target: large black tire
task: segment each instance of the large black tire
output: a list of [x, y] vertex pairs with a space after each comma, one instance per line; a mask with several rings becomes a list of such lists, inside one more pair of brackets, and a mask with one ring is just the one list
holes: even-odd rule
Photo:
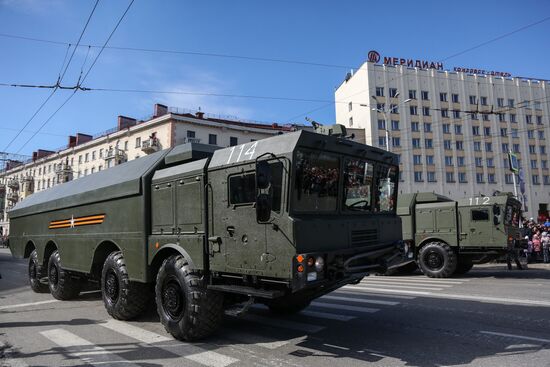
[[105, 261], [102, 271], [101, 282], [101, 288], [104, 305], [108, 313], [114, 318], [120, 320], [128, 320], [137, 317], [147, 309], [150, 293], [145, 284], [130, 281], [122, 252], [118, 251], [110, 254]]
[[42, 267], [38, 260], [37, 251], [33, 250], [29, 258], [28, 271], [29, 284], [32, 290], [37, 293], [45, 293], [49, 291], [49, 287], [47, 283], [40, 282], [43, 275]]
[[460, 259], [459, 257], [457, 266], [455, 270], [454, 274], [459, 275], [463, 275], [470, 271], [474, 265], [472, 261], [468, 259]]
[[208, 290], [204, 281], [198, 274], [192, 271], [186, 259], [180, 255], [173, 255], [164, 261], [157, 275], [155, 290], [157, 309], [161, 322], [165, 328], [174, 338], [185, 341], [195, 341], [206, 337], [212, 334], [220, 327], [223, 316], [223, 295], [218, 292]]
[[49, 290], [53, 297], [59, 300], [68, 300], [76, 298], [79, 295], [81, 287], [81, 282], [80, 278], [72, 277], [70, 273], [63, 269], [59, 252], [56, 250], [50, 257], [48, 261], [48, 265], [47, 269]]
[[311, 302], [311, 300], [307, 298], [286, 296], [281, 298], [270, 301], [266, 304], [271, 312], [275, 314], [282, 315], [288, 315], [297, 313], [303, 310], [309, 306]]
[[418, 264], [423, 273], [429, 277], [434, 278], [446, 278], [453, 275], [457, 267], [457, 255], [449, 245], [442, 242], [435, 241], [433, 242], [429, 242], [420, 249], [418, 257]]

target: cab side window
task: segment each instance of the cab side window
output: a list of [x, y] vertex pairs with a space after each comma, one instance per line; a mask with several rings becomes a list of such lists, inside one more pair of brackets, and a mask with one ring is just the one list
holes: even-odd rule
[[233, 205], [238, 204], [249, 204], [254, 203], [256, 199], [255, 190], [255, 173], [247, 173], [249, 174], [231, 176], [229, 179], [229, 204]]
[[270, 164], [272, 180], [271, 182], [270, 193], [272, 197], [272, 211], [280, 213], [281, 209], [282, 190], [283, 174], [283, 163], [279, 162], [275, 162]]
[[471, 217], [472, 221], [488, 221], [489, 219], [489, 210], [487, 209], [472, 209], [471, 212]]

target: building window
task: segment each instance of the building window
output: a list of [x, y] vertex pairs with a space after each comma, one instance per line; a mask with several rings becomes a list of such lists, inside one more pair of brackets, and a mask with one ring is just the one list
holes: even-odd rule
[[411, 122], [411, 131], [416, 132], [420, 131], [419, 130], [419, 122]]
[[547, 160], [541, 160], [541, 168], [543, 169], [547, 169], [548, 167]]
[[491, 135], [490, 128], [491, 127], [484, 127], [484, 134], [485, 136], [489, 136]]
[[425, 139], [425, 148], [429, 149], [433, 148], [433, 140], [431, 139]]
[[409, 99], [416, 99], [416, 90], [409, 90]]
[[386, 128], [385, 124], [385, 120], [379, 119], [378, 120], [378, 129], [385, 130]]
[[455, 142], [456, 148], [456, 150], [458, 150], [462, 151], [463, 149], [463, 141], [457, 141]]
[[478, 116], [477, 113], [471, 113], [470, 115], [472, 120], [478, 120]]
[[413, 164], [416, 165], [421, 165], [421, 155], [413, 155]]
[[95, 167], [92, 167], [91, 169], [91, 173], [92, 175], [95, 171]]
[[446, 172], [446, 182], [449, 182], [450, 183], [454, 182], [454, 173], [452, 172]]
[[442, 129], [444, 134], [450, 134], [450, 124], [442, 124]]
[[460, 118], [460, 111], [458, 110], [453, 110], [453, 117], [456, 119]]
[[386, 141], [385, 137], [380, 137], [378, 138], [379, 140], [379, 146], [385, 147], [386, 145]]
[[444, 118], [448, 118], [449, 116], [449, 110], [447, 109], [441, 109], [441, 116]]
[[348, 111], [350, 111], [351, 113], [352, 109], [352, 102], [349, 102], [348, 105]]
[[512, 128], [511, 131], [512, 138], [517, 138], [519, 137], [518, 133], [518, 129], [516, 128]]
[[538, 116], [537, 114], [536, 119], [536, 121], [538, 125], [542, 125], [542, 116]]
[[487, 104], [487, 97], [485, 96], [481, 96], [480, 99], [480, 104], [484, 106], [488, 105]]
[[527, 133], [528, 139], [534, 139], [534, 130], [528, 130]]
[[540, 151], [540, 154], [546, 154], [546, 150], [544, 145], [543, 145], [539, 147]]
[[455, 103], [459, 103], [459, 95], [457, 94], [452, 94], [452, 102]]
[[497, 98], [497, 106], [500, 107], [504, 107], [504, 98]]
[[485, 151], [488, 152], [492, 152], [492, 143], [490, 142], [486, 142], [485, 145]]
[[85, 162], [89, 162], [89, 153], [86, 153], [85, 156], [84, 162], [85, 160]]
[[425, 106], [423, 108], [422, 106], [423, 116], [430, 116], [430, 108]]
[[457, 157], [457, 166], [460, 166], [461, 167], [465, 165], [465, 158], [461, 156]]
[[532, 124], [532, 115], [526, 115], [525, 118], [526, 123], [528, 124]]
[[447, 93], [440, 93], [440, 101], [443, 102], [447, 102]]
[[392, 146], [397, 147], [401, 146], [400, 145], [400, 138], [398, 137], [392, 137]]
[[411, 106], [409, 107], [410, 111], [411, 116], [412, 115], [416, 115], [418, 114], [417, 107], [418, 106]]
[[428, 91], [421, 91], [421, 96], [422, 100], [429, 100], [429, 95]]
[[483, 173], [476, 173], [476, 182], [479, 183], [483, 183], [484, 181]]
[[128, 149], [128, 141], [125, 141], [124, 144], [124, 150], [127, 151]]
[[472, 134], [476, 136], [479, 136], [480, 134], [480, 130], [479, 126], [472, 126]]
[[135, 140], [135, 148], [140, 148], [141, 146], [141, 137], [137, 137]]
[[212, 145], [217, 145], [217, 135], [215, 134], [209, 134], [209, 144]]
[[487, 158], [486, 161], [486, 166], [489, 167], [494, 167], [494, 159], [492, 158]]
[[513, 148], [512, 149], [514, 153], [519, 153], [520, 151], [519, 144], [513, 144]]
[[454, 131], [456, 135], [462, 135], [462, 125], [456, 124], [458, 125], [454, 125]]
[[482, 162], [482, 158], [480, 157], [475, 157], [475, 166], [477, 167], [481, 167], [483, 166]]
[[82, 155], [79, 155], [78, 159], [78, 163], [81, 164], [82, 162]]
[[436, 179], [435, 172], [428, 171], [427, 174], [427, 181], [430, 182], [436, 182]]
[[488, 176], [488, 182], [492, 184], [496, 183], [495, 178], [495, 174], [493, 173], [489, 173]]
[[444, 149], [447, 150], [451, 150], [452, 148], [452, 144], [451, 140], [444, 140]]
[[482, 116], [482, 120], [485, 121], [489, 121], [489, 115], [487, 114], [483, 114]]
[[476, 141], [475, 143], [474, 141], [474, 151], [481, 151], [481, 142]]
[[541, 110], [541, 102], [539, 101], [535, 101], [534, 104], [535, 110]]
[[453, 157], [451, 156], [445, 156], [445, 165], [448, 166], [453, 166]]
[[432, 124], [430, 123], [424, 123], [423, 126], [424, 128], [424, 132], [432, 132], [432, 127], [431, 129]]
[[383, 103], [378, 103], [377, 102], [376, 109], [380, 111], [384, 111], [385, 107], [385, 104]]
[[399, 121], [397, 120], [392, 120], [391, 123], [391, 129], [395, 131], [398, 131], [399, 129]]
[[544, 175], [543, 178], [543, 184], [546, 185], [550, 185], [550, 176], [548, 175]]
[[376, 87], [376, 96], [382, 97], [383, 95], [384, 97], [384, 88], [382, 87]]
[[195, 138], [195, 131], [189, 130], [187, 130], [187, 138]]
[[532, 182], [534, 185], [538, 185], [540, 184], [539, 177], [538, 175], [532, 175]]
[[505, 174], [505, 183], [507, 184], [511, 184], [513, 183], [513, 179], [512, 174]]
[[417, 182], [421, 182], [423, 181], [422, 176], [422, 171], [415, 171], [414, 174], [414, 181]]
[[426, 164], [429, 165], [434, 165], [434, 156], [432, 155], [427, 155], [426, 158]]
[[92, 154], [92, 161], [96, 160], [96, 151], [93, 151]]
[[350, 127], [353, 126], [353, 117], [349, 117], [349, 125]]
[[470, 104], [476, 105], [477, 103], [477, 99], [475, 95], [471, 95], [470, 94], [469, 99]]
[[103, 149], [102, 147], [99, 151], [99, 158], [103, 158]]
[[413, 138], [412, 140], [412, 144], [413, 148], [420, 148], [420, 139], [418, 138]]
[[537, 169], [537, 160], [530, 160], [530, 165], [532, 169]]
[[507, 121], [505, 119], [505, 114], [503, 113], [499, 113], [497, 114], [499, 122], [503, 122]]
[[464, 172], [459, 172], [458, 174], [459, 182], [462, 183], [466, 183], [467, 181], [466, 173]]
[[514, 99], [508, 99], [508, 107], [514, 107]]
[[529, 145], [529, 153], [532, 154], [536, 154], [536, 149], [535, 145]]
[[396, 114], [400, 114], [399, 113], [398, 105], [396, 104], [390, 104], [390, 113]]
[[234, 146], [238, 145], [238, 138], [236, 137], [230, 137], [230, 146]]
[[396, 97], [398, 93], [396, 88], [389, 88], [389, 96], [390, 98], [394, 98]]

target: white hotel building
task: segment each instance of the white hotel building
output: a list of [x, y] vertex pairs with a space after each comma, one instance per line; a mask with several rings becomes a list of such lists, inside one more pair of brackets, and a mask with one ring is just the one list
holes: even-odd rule
[[153, 115], [144, 121], [118, 115], [118, 126], [95, 136], [79, 133], [69, 137], [67, 146], [57, 151], [37, 150], [27, 162], [7, 162], [6, 167], [0, 167], [0, 234], [9, 234], [8, 212], [15, 204], [36, 192], [41, 191], [70, 180], [77, 179], [142, 156], [187, 142], [208, 144], [226, 147], [245, 143], [296, 130], [305, 126], [267, 124], [224, 118], [199, 112], [194, 113], [172, 109], [156, 103]]
[[[400, 156], [401, 183], [399, 191], [403, 193], [429, 191], [457, 198], [479, 194], [492, 195], [495, 190], [514, 193], [513, 178], [508, 166], [508, 154], [510, 150], [517, 155], [523, 174], [527, 216], [536, 217], [539, 211], [547, 212], [550, 199], [550, 97], [549, 82], [523, 78], [516, 78], [412, 67], [397, 65], [394, 58], [394, 66], [367, 61], [356, 71], [348, 74], [335, 93], [337, 122], [347, 127], [365, 129], [365, 143], [386, 149], [386, 134], [389, 133], [389, 149]], [[518, 183], [517, 188], [519, 196], [523, 198]]]

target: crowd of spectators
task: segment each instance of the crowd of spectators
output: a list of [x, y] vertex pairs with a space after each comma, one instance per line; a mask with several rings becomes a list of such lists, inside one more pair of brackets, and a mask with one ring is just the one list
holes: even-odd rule
[[538, 222], [531, 218], [523, 222], [523, 235], [527, 243], [527, 247], [524, 251], [528, 262], [539, 262], [550, 263], [550, 219], [546, 219], [543, 221]]

